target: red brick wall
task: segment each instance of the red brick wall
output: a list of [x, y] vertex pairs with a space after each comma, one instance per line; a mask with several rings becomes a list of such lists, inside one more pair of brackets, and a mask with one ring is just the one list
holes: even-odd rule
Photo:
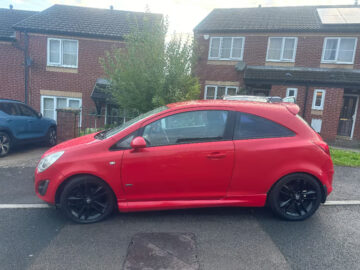
[[51, 71], [46, 71], [47, 63], [47, 39], [49, 36], [41, 35], [29, 35], [29, 45], [30, 57], [33, 59], [34, 63], [30, 70], [30, 90], [31, 98], [30, 103], [36, 110], [40, 110], [40, 90], [50, 90], [65, 91], [82, 92], [82, 99], [83, 113], [88, 113], [95, 110], [95, 106], [90, 96], [97, 78], [104, 77], [104, 73], [102, 67], [99, 63], [99, 58], [104, 56], [104, 52], [107, 50], [111, 50], [113, 46], [120, 47], [124, 45], [122, 43], [114, 41], [110, 41], [71, 37], [66, 38], [71, 39], [78, 40], [79, 44], [78, 55], [78, 73], [57, 72]]
[[356, 120], [354, 130], [353, 138], [358, 139], [356, 140], [360, 140], [360, 97], [358, 97], [359, 101], [358, 99], [358, 107], [356, 116]]
[[24, 102], [24, 69], [23, 62], [24, 56], [22, 51], [14, 47], [11, 42], [6, 42], [0, 41], [0, 98], [16, 99]]

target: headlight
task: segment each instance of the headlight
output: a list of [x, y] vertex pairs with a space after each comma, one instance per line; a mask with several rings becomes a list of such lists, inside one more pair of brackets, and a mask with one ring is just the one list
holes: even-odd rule
[[42, 172], [46, 170], [48, 168], [61, 157], [64, 153], [64, 151], [60, 151], [49, 155], [40, 160], [39, 165], [38, 163], [37, 170], [38, 172]]

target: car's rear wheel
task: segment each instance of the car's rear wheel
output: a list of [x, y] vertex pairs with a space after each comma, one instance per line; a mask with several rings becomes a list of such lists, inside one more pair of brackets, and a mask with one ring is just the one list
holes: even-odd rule
[[68, 183], [67, 183], [62, 192], [60, 198], [60, 204], [63, 211], [70, 219], [78, 223], [94, 223], [102, 220], [109, 216], [113, 212], [115, 205], [115, 197], [110, 187], [104, 181], [92, 176], [80, 176], [73, 179]]
[[56, 145], [57, 141], [57, 132], [55, 127], [50, 127], [47, 135], [47, 143], [49, 146], [53, 146]]
[[299, 220], [303, 220], [313, 215], [320, 205], [322, 197], [321, 188], [316, 179], [309, 175], [300, 173], [299, 173], [286, 176], [277, 182], [270, 192], [268, 201], [271, 208], [274, 213], [282, 218], [295, 221]]
[[5, 132], [0, 132], [0, 157], [4, 157], [5, 156], [9, 153], [11, 146], [11, 139], [9, 135]]

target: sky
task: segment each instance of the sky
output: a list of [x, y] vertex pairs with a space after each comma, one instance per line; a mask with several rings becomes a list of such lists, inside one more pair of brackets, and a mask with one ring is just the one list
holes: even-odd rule
[[0, 0], [0, 8], [8, 8], [11, 3], [15, 9], [32, 10], [40, 11], [45, 9], [54, 4], [60, 4], [82, 6], [100, 8], [108, 8], [112, 5], [114, 9], [134, 11], [144, 11], [148, 8], [152, 12], [164, 14], [169, 18], [169, 32], [184, 33], [191, 33], [194, 27], [215, 8], [227, 8], [256, 7], [260, 5], [264, 7], [275, 6], [317, 5], [354, 4], [354, 0], [129, 0], [52, 0]]

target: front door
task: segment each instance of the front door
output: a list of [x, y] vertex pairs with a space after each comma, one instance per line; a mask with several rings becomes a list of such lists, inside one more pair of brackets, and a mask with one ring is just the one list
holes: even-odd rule
[[338, 130], [338, 135], [341, 136], [352, 137], [353, 128], [355, 120], [357, 103], [358, 101], [358, 97], [356, 96], [348, 96], [344, 95], [343, 100], [343, 106], [340, 115]]
[[199, 110], [175, 114], [150, 123], [144, 127], [142, 135], [147, 143], [147, 148], [135, 151], [131, 149], [124, 152], [122, 167], [122, 177], [127, 201], [175, 200], [218, 199], [225, 197], [231, 179], [234, 162], [234, 145], [229, 134], [228, 122], [230, 111], [221, 111]]

